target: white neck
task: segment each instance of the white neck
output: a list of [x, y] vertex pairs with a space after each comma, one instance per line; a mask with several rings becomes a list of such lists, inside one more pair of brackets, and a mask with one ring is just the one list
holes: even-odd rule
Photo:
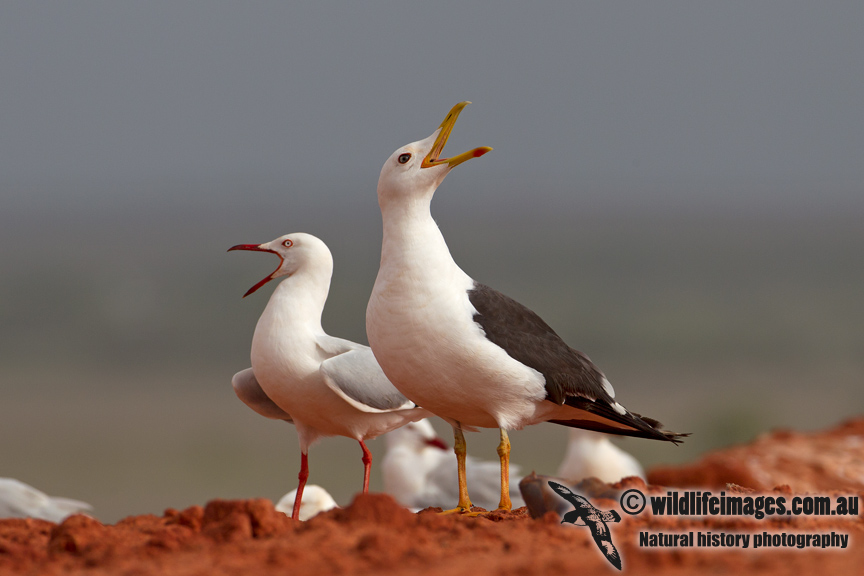
[[428, 198], [418, 197], [387, 203], [380, 202], [383, 221], [383, 236], [381, 262], [381, 271], [394, 267], [404, 272], [408, 270], [426, 274], [446, 275], [457, 270], [461, 272], [453, 260], [443, 236], [431, 215], [430, 208], [431, 194]]
[[289, 276], [281, 281], [273, 293], [262, 316], [278, 318], [281, 323], [293, 326], [303, 326], [313, 331], [323, 333], [323, 329], [321, 325], [321, 317], [328, 294], [332, 270], [325, 267], [313, 267], [309, 266]]

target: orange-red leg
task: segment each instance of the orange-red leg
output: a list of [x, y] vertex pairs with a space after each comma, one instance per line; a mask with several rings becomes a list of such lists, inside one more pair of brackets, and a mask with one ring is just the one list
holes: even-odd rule
[[363, 492], [364, 494], [368, 493], [372, 459], [372, 455], [366, 446], [363, 440], [359, 441], [363, 454], [362, 461], [364, 465], [364, 473]]
[[306, 453], [302, 451], [301, 456], [301, 469], [299, 475], [298, 474], [299, 483], [292, 512], [292, 519], [299, 521], [299, 512], [301, 505], [304, 488], [309, 475], [308, 462], [308, 457]]

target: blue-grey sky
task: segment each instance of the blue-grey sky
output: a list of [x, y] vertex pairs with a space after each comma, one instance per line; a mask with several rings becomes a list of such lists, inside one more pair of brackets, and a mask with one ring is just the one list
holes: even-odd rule
[[585, 207], [603, 203], [636, 209], [677, 206], [738, 207], [861, 208], [864, 184], [864, 6], [859, 2], [539, 2], [523, 3], [479, 2], [76, 2], [5, 2], [0, 5], [0, 185], [19, 201], [51, 204], [94, 200], [123, 203], [176, 195], [178, 185], [188, 194], [205, 194], [215, 181], [327, 189], [326, 200], [372, 194], [380, 165], [395, 147], [430, 134], [453, 103], [468, 99], [475, 103], [462, 115], [448, 150], [488, 144], [496, 150], [461, 176], [477, 197], [519, 203], [539, 189], [547, 201], [570, 200]]

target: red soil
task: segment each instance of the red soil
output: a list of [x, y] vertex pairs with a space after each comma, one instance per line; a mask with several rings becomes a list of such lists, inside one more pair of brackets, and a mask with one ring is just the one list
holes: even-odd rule
[[768, 490], [779, 485], [787, 485], [797, 492], [841, 491], [854, 492], [864, 491], [864, 417], [846, 422], [831, 430], [814, 434], [808, 434], [783, 430], [763, 435], [749, 444], [730, 448], [709, 454], [690, 466], [654, 468], [649, 474], [649, 482], [670, 486], [691, 486], [724, 487], [726, 483], [733, 483], [759, 490]]
[[[131, 575], [314, 574], [531, 574], [618, 573], [600, 553], [587, 528], [561, 524], [554, 512], [532, 520], [524, 508], [510, 513], [493, 512], [479, 517], [440, 516], [429, 510], [413, 515], [384, 494], [359, 495], [347, 508], [333, 510], [304, 523], [295, 523], [274, 510], [270, 500], [212, 501], [204, 508], [194, 506], [183, 511], [167, 510], [163, 516], [146, 515], [127, 518], [110, 527], [78, 514], [58, 525], [41, 520], [0, 519], [0, 574], [127, 574]], [[621, 512], [621, 522], [609, 525], [613, 541], [623, 560], [623, 573], [682, 574], [830, 574], [834, 576], [861, 574], [864, 563], [864, 522], [859, 518], [787, 516], [760, 520], [738, 517], [683, 517], [653, 516], [648, 509], [635, 517]], [[648, 475], [652, 483], [750, 492], [725, 483], [733, 482], [775, 495], [810, 494], [864, 494], [864, 418], [820, 434], [776, 432], [747, 445], [716, 452], [687, 467], [655, 469]], [[639, 532], [684, 533], [689, 531], [750, 533], [848, 533], [848, 549], [767, 548], [763, 549], [639, 548]], [[616, 494], [633, 487], [648, 493], [666, 494], [667, 488], [629, 479], [604, 488], [605, 494], [590, 496], [591, 504], [602, 510], [621, 510]]]

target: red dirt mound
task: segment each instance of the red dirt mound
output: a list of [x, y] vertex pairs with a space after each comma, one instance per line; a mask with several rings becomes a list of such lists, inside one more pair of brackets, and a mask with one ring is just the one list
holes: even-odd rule
[[808, 434], [783, 430], [762, 435], [751, 443], [710, 453], [697, 462], [688, 466], [655, 468], [648, 473], [649, 482], [669, 486], [699, 486], [722, 488], [729, 482], [760, 490], [768, 490], [779, 485], [787, 485], [797, 492], [839, 491], [856, 492], [864, 491], [864, 418], [848, 421], [833, 429], [822, 432]]
[[[534, 521], [523, 508], [509, 513], [495, 512], [476, 517], [442, 516], [431, 510], [414, 515], [383, 494], [359, 495], [346, 509], [335, 509], [303, 523], [295, 523], [274, 509], [270, 500], [215, 501], [181, 511], [167, 510], [163, 516], [146, 515], [127, 518], [110, 527], [83, 515], [72, 516], [59, 525], [39, 520], [0, 520], [0, 574], [127, 574], [131, 575], [316, 574], [539, 574], [618, 573], [601, 553], [586, 526], [561, 525], [557, 515], [550, 513]], [[618, 511], [622, 521], [608, 525], [611, 539], [623, 560], [623, 573], [682, 574], [789, 574], [831, 574], [837, 576], [860, 574], [864, 561], [864, 524], [860, 518], [784, 516], [774, 518], [666, 516], [651, 513], [651, 507], [632, 517], [622, 511], [616, 495], [632, 487], [647, 494], [664, 495], [668, 489], [632, 478], [604, 488], [589, 499], [597, 509]], [[860, 470], [864, 455], [864, 423], [861, 419], [825, 433], [810, 435], [785, 432], [768, 435], [750, 444], [715, 453], [690, 466], [652, 471], [651, 482], [679, 486], [717, 487], [730, 494], [750, 495], [751, 490], [724, 484], [732, 480], [776, 497], [811, 492], [828, 495], [864, 492]], [[847, 549], [825, 548], [656, 548], [640, 547], [640, 532], [686, 535], [690, 532], [720, 534], [849, 534]]]

